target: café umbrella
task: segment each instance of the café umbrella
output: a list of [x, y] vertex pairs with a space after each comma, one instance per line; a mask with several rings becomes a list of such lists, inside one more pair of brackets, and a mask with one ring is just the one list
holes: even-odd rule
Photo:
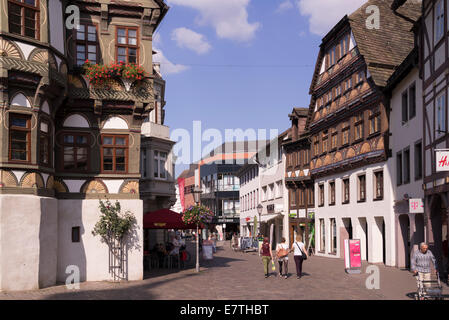
[[[161, 209], [156, 211], [150, 212], [145, 214], [143, 218], [143, 229], [182, 229], [184, 230], [189, 229], [195, 229], [197, 228], [196, 224], [185, 224], [182, 219], [182, 214], [173, 211], [168, 209]], [[202, 226], [199, 227], [202, 228]]]

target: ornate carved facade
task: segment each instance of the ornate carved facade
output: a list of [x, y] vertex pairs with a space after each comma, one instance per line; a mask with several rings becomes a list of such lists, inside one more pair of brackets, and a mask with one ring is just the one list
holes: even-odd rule
[[[106, 198], [124, 200], [124, 206], [139, 217], [142, 213], [142, 205], [139, 197], [141, 125], [155, 105], [153, 87], [152, 36], [168, 9], [163, 0], [117, 1], [0, 0], [0, 198], [0, 208], [17, 195], [24, 195], [15, 203], [29, 213], [41, 216], [41, 224], [34, 223], [34, 230], [41, 230], [42, 239], [35, 242], [43, 249], [45, 241], [53, 241], [61, 248], [68, 248], [71, 243], [66, 239], [71, 227], [79, 225], [89, 234], [93, 222], [88, 212], [98, 208], [98, 199]], [[1, 270], [0, 277], [9, 276], [10, 280], [0, 281], [0, 289], [21, 289], [50, 285], [64, 276], [64, 266], [72, 257], [67, 257], [55, 248], [46, 247], [39, 252], [38, 247], [30, 259], [42, 259], [46, 254], [48, 259], [47, 273], [28, 277], [28, 283], [14, 283], [14, 263], [23, 263], [23, 259], [14, 254], [1, 256], [2, 261], [9, 260], [9, 267]], [[124, 76], [110, 78], [100, 86], [91, 84], [82, 66], [86, 60], [101, 65], [119, 63], [140, 65], [145, 71], [144, 78], [134, 81]], [[81, 14], [79, 29], [67, 28], [72, 12], [64, 13], [68, 4], [77, 6]], [[84, 266], [81, 273], [84, 280], [105, 278], [104, 272]], [[83, 237], [85, 248], [81, 254], [95, 256], [93, 241]], [[11, 240], [15, 238], [6, 225], [2, 225], [2, 235]], [[141, 270], [130, 270], [129, 278], [141, 278]], [[15, 211], [10, 207], [11, 212], [4, 210], [0, 213], [4, 219]], [[36, 261], [26, 261], [31, 267]], [[28, 20], [22, 24], [24, 14]]]

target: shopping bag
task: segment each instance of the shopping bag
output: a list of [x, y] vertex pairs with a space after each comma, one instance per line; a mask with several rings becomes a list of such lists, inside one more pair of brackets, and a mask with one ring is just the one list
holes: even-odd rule
[[272, 271], [275, 271], [276, 269], [274, 261], [272, 261]]

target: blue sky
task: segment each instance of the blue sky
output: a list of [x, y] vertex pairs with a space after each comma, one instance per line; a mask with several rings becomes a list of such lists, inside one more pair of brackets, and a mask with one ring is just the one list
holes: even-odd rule
[[[170, 8], [155, 36], [153, 45], [158, 54], [154, 60], [161, 63], [162, 72], [166, 82], [166, 113], [165, 124], [173, 131], [180, 128], [192, 131], [192, 121], [201, 121], [203, 131], [212, 128], [220, 130], [239, 128], [244, 129], [278, 129], [280, 133], [290, 126], [288, 115], [293, 107], [309, 107], [309, 87], [321, 40], [325, 33], [347, 13], [351, 13], [363, 4], [363, 0], [175, 0], [166, 0]], [[177, 165], [176, 176], [187, 166]]]

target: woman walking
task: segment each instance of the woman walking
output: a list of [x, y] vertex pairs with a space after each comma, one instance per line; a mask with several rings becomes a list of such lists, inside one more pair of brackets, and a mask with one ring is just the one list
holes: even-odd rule
[[260, 252], [262, 256], [262, 260], [264, 268], [265, 278], [268, 278], [269, 274], [269, 266], [270, 262], [273, 258], [272, 253], [270, 246], [268, 237], [265, 237], [262, 244]]
[[296, 237], [296, 241], [293, 243], [294, 257], [295, 263], [296, 265], [297, 279], [300, 279], [302, 276], [302, 266], [304, 259], [308, 257], [308, 255], [305, 249], [305, 245], [302, 241], [302, 236], [298, 234]]
[[[291, 251], [290, 249], [289, 251], [289, 246], [286, 242], [286, 240], [283, 236], [282, 241], [282, 242], [277, 245], [276, 253], [277, 259], [278, 257], [279, 269], [279, 274], [281, 278], [283, 275], [286, 280], [288, 276], [288, 255]], [[283, 270], [284, 268], [284, 273], [282, 272]]]

